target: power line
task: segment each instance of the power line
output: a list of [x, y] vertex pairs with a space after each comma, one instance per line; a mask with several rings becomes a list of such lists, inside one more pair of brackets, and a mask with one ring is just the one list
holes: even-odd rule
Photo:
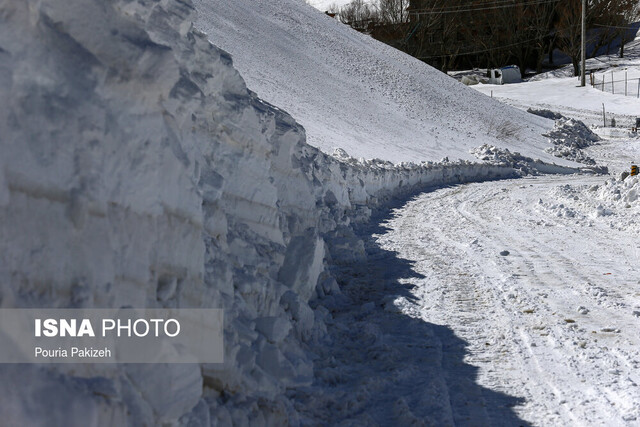
[[435, 7], [427, 8], [429, 7], [421, 8], [417, 8], [413, 9], [409, 8], [409, 10], [426, 11], [432, 11], [430, 10], [438, 11], [438, 10], [442, 11], [453, 10], [466, 9], [476, 7], [483, 7], [490, 6], [503, 5], [510, 4], [514, 2], [514, 0], [496, 0], [492, 1], [487, 1], [480, 4], [473, 5], [469, 4], [460, 4], [451, 6]]
[[[511, 44], [479, 50], [469, 52], [451, 53], [444, 53], [439, 55], [416, 57], [418, 59], [430, 59], [441, 58], [447, 56], [460, 56], [471, 55], [479, 53], [482, 53], [499, 50], [502, 50], [506, 48], [520, 45], [541, 40], [538, 36], [537, 38], [526, 40], [519, 42]], [[601, 62], [606, 63], [606, 62], [601, 60], [596, 57], [593, 57], [589, 59], [595, 59]]]
[[418, 59], [431, 59], [440, 58], [453, 55], [458, 56], [470, 55], [480, 53], [504, 49], [508, 47], [511, 47], [539, 40], [539, 38], [535, 38], [533, 39], [527, 40], [507, 45], [479, 50], [470, 52], [452, 53], [446, 53], [438, 55], [429, 56], [423, 57], [415, 57]]
[[468, 7], [461, 6], [457, 8], [426, 9], [409, 10], [409, 14], [418, 16], [425, 15], [433, 15], [457, 13], [462, 13], [479, 11], [490, 10], [504, 9], [519, 6], [528, 6], [558, 3], [560, 0], [533, 0], [527, 3], [512, 3], [511, 0], [506, 0], [504, 4], [496, 3], [492, 6], [482, 7]]
[[608, 25], [596, 24], [592, 24], [593, 26], [607, 28], [626, 29], [628, 30], [639, 29], [638, 27], [634, 26], [618, 26]]
[[[437, 11], [438, 10], [442, 11], [451, 10], [467, 9], [472, 8], [492, 6], [511, 5], [517, 2], [517, 0], [494, 0], [492, 1], [486, 1], [481, 3], [471, 4], [461, 4], [450, 6], [445, 6], [437, 8], [435, 7], [427, 8], [416, 8], [412, 10], [418, 10], [418, 11], [422, 10], [427, 11], [433, 10]], [[526, 0], [519, 0], [522, 2], [526, 2]]]

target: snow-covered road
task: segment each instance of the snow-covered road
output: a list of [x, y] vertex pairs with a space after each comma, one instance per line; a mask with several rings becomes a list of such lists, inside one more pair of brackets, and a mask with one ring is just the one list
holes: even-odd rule
[[[336, 276], [345, 296], [336, 295], [325, 316], [330, 339], [315, 348], [317, 379], [312, 387], [295, 391], [299, 410], [308, 421], [352, 425], [589, 425], [640, 425], [640, 178], [630, 176], [624, 181], [612, 175], [557, 175], [468, 184], [426, 191], [378, 213], [357, 232], [364, 241], [367, 256], [337, 263]], [[588, 154], [618, 170], [635, 156], [634, 141], [604, 141], [590, 148]]]
[[[610, 211], [594, 204], [607, 176], [550, 176], [459, 186], [422, 194], [394, 212], [384, 224], [387, 230], [372, 237], [382, 250], [395, 252], [398, 258], [411, 263], [415, 274], [402, 282], [413, 286], [412, 299], [398, 298], [395, 302], [405, 314], [438, 325], [445, 325], [468, 344], [463, 362], [479, 368], [477, 382], [483, 388], [522, 399], [514, 409], [519, 417], [536, 425], [634, 425], [640, 422], [640, 371], [640, 273], [640, 243], [633, 216]], [[456, 399], [451, 399], [454, 420], [485, 424], [468, 411], [469, 403], [485, 409], [490, 401], [461, 399], [464, 407], [456, 407]]]

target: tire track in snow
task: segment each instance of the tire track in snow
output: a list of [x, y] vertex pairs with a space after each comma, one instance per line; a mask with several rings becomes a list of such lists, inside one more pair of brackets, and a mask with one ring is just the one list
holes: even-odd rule
[[[587, 323], [588, 327], [584, 330], [572, 323], [568, 325], [569, 329], [556, 325], [549, 336], [554, 338], [562, 350], [560, 356], [565, 356], [566, 363], [573, 368], [586, 384], [591, 384], [609, 381], [606, 374], [612, 371], [618, 371], [617, 366], [629, 365], [629, 358], [620, 354], [617, 358], [610, 355], [607, 347], [594, 342], [585, 350], [579, 350], [575, 342], [582, 343], [589, 341], [588, 330], [593, 329], [597, 332], [612, 324], [622, 328], [625, 333], [618, 336], [607, 334], [599, 340], [615, 341], [606, 345], [637, 347], [637, 338], [635, 322], [629, 322], [628, 311], [619, 310], [626, 307], [625, 303], [606, 301], [609, 299], [620, 300], [621, 296], [610, 290], [604, 290], [605, 299], [604, 304], [607, 310], [601, 314], [594, 310], [577, 323]], [[540, 236], [522, 230], [515, 235], [527, 235], [527, 240], [519, 240], [516, 245], [521, 251], [527, 248], [537, 250], [539, 255], [543, 256], [550, 271], [549, 279], [551, 284], [564, 286], [556, 294], [554, 312], [559, 312], [564, 308], [565, 316], [570, 317], [577, 304], [571, 307], [563, 307], [577, 301], [584, 301], [586, 296], [591, 298], [593, 304], [602, 302], [589, 293], [576, 288], [570, 283], [585, 282], [585, 278], [597, 279], [598, 271], [597, 266], [611, 267], [611, 262], [605, 259], [592, 259], [591, 255], [597, 253], [598, 248], [584, 251], [589, 256], [584, 259], [566, 256], [563, 248], [559, 251], [554, 249], [549, 243], [561, 243], [558, 238], [544, 241], [544, 233]], [[622, 412], [616, 411], [610, 412], [611, 418], [604, 418], [608, 408], [600, 408], [596, 418], [601, 417], [605, 420], [620, 418], [629, 420], [634, 417], [632, 405], [626, 405]], [[586, 241], [587, 246], [597, 242], [598, 247], [620, 240], [611, 237], [607, 229], [604, 234], [600, 234], [600, 229], [596, 227], [591, 238]], [[604, 393], [610, 397], [607, 402], [612, 409], [618, 403], [625, 401], [625, 393], [615, 392], [620, 387], [608, 387]], [[579, 361], [581, 353], [585, 353], [596, 362], [594, 368], [586, 371], [597, 376], [581, 375], [586, 365]], [[638, 379], [634, 370], [614, 374], [636, 383]], [[584, 410], [591, 413], [582, 419], [594, 419], [594, 415], [588, 404]], [[598, 396], [604, 390], [596, 389], [593, 394]], [[607, 289], [611, 287], [603, 285], [597, 289]], [[584, 408], [576, 408], [572, 412], [580, 412]], [[562, 379], [561, 371], [554, 376]], [[558, 282], [554, 277], [563, 279], [562, 283]], [[563, 226], [558, 219], [555, 225]], [[554, 183], [557, 178], [551, 178], [550, 183]], [[554, 285], [547, 290], [553, 292]], [[592, 270], [589, 274], [583, 270]], [[545, 300], [554, 302], [552, 298]], [[485, 203], [478, 203], [478, 207]]]
[[[570, 423], [575, 424], [607, 423], [624, 424], [638, 418], [637, 393], [638, 334], [623, 295], [615, 287], [611, 280], [601, 283], [597, 272], [603, 268], [617, 268], [616, 277], [629, 272], [620, 271], [620, 265], [597, 256], [599, 247], [611, 250], [607, 240], [620, 241], [611, 237], [609, 230], [591, 230], [584, 257], [576, 248], [576, 241], [567, 238], [583, 230], [550, 218], [544, 218], [549, 227], [533, 227], [526, 225], [539, 220], [539, 214], [532, 207], [539, 194], [568, 178], [552, 177], [535, 180], [477, 184], [425, 194], [397, 211], [397, 217], [387, 224], [392, 231], [378, 238], [383, 247], [397, 250], [403, 258], [416, 260], [416, 270], [428, 278], [417, 283], [415, 294], [420, 298], [425, 320], [445, 324], [470, 343], [467, 361], [481, 368], [481, 385], [528, 398], [520, 412], [521, 416], [540, 424]], [[486, 340], [504, 336], [501, 342], [508, 357], [502, 357]], [[601, 332], [612, 323], [622, 325], [620, 333]], [[580, 303], [590, 306], [592, 310], [584, 316], [575, 312]], [[508, 247], [514, 254], [503, 258], [496, 256], [499, 251]], [[505, 187], [519, 196], [516, 201], [499, 189]], [[534, 186], [521, 188], [524, 182], [534, 182]], [[500, 336], [492, 332], [499, 328]]]
[[[516, 261], [506, 264], [517, 264], [522, 260], [531, 270], [518, 279], [524, 283], [514, 284], [522, 302], [520, 308], [529, 311], [535, 310], [531, 317], [548, 324], [555, 314], [561, 313], [566, 322], [573, 321], [572, 302], [583, 296], [569, 283], [584, 282], [589, 278], [574, 266], [575, 261], [571, 260], [541, 239], [520, 230], [516, 233], [512, 233], [510, 242], [500, 237], [499, 230], [505, 226], [503, 221], [495, 225], [486, 220], [496, 208], [474, 215], [490, 198], [474, 199], [469, 198], [458, 205], [457, 210], [467, 218], [491, 231], [494, 242], [500, 242], [494, 249], [496, 253], [502, 248], [517, 248], [516, 253], [507, 259]], [[544, 352], [538, 350], [538, 346], [521, 332], [522, 339], [534, 343], [527, 346], [539, 373], [546, 378], [546, 382], [555, 392], [561, 404], [561, 414], [575, 422], [602, 417], [602, 407], [597, 414], [587, 405], [569, 410], [565, 410], [565, 405], [574, 396], [564, 394], [556, 383], [567, 377], [567, 366], [573, 370], [573, 376], [580, 382], [586, 384], [601, 382], [596, 378], [589, 378], [582, 374], [580, 363], [576, 361], [575, 343], [577, 330], [574, 323], [562, 324], [563, 320], [559, 319], [559, 323], [545, 327], [548, 344]], [[592, 390], [586, 393], [595, 398], [601, 393], [597, 390]], [[466, 208], [470, 201], [475, 202], [472, 209]], [[523, 239], [513, 238], [521, 235], [527, 236]], [[565, 278], [563, 283], [558, 282], [559, 277]], [[609, 407], [613, 401], [607, 400]], [[610, 416], [620, 415], [611, 412]], [[535, 261], [526, 262], [528, 258]], [[546, 282], [552, 285], [545, 286]], [[535, 298], [541, 295], [545, 297]], [[549, 298], [550, 293], [554, 294]]]
[[[450, 260], [464, 259], [461, 253], [461, 246], [444, 234], [430, 232], [439, 228], [432, 220], [437, 214], [424, 218], [420, 213], [421, 209], [413, 209], [418, 200], [407, 205], [405, 213], [401, 218], [390, 223], [396, 234], [384, 236], [378, 241], [386, 248], [396, 250], [404, 257], [421, 260], [416, 265], [416, 270], [428, 277], [423, 283], [417, 283], [416, 295], [421, 299], [423, 318], [428, 321], [453, 326], [456, 334], [469, 343], [465, 362], [486, 368], [481, 371], [479, 381], [484, 386], [516, 396], [523, 396], [522, 391], [510, 389], [507, 385], [509, 378], [504, 377], [502, 368], [517, 370], [519, 365], [511, 362], [511, 353], [504, 344], [517, 338], [513, 329], [498, 329], [486, 324], [490, 319], [502, 318], [498, 325], [507, 325], [505, 314], [491, 302], [496, 298], [489, 283], [485, 284], [484, 289], [477, 286], [477, 280], [485, 280], [472, 258], [458, 265]], [[459, 390], [459, 384], [450, 383], [454, 413], [461, 415], [455, 420], [462, 425], [510, 425], [503, 420], [490, 418], [480, 410], [484, 406], [492, 406], [493, 402], [480, 396], [470, 396]], [[437, 204], [453, 198], [464, 187], [459, 187], [427, 195], [431, 204]], [[417, 229], [422, 233], [415, 234], [415, 225], [424, 221]], [[456, 325], [451, 325], [451, 315], [456, 317]], [[455, 370], [455, 366], [445, 366], [446, 370]]]

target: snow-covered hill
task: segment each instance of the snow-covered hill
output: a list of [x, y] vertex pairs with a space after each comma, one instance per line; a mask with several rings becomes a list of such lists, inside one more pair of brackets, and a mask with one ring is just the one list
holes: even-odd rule
[[444, 157], [471, 159], [470, 149], [487, 144], [518, 151], [527, 156], [558, 163], [563, 161], [543, 152], [548, 143], [541, 135], [551, 128], [552, 122], [514, 109], [482, 95], [427, 65], [411, 57], [355, 31], [299, 0], [194, 0], [198, 13], [197, 27], [206, 32], [213, 43], [229, 52], [250, 88], [262, 98], [287, 111], [305, 127], [309, 144], [331, 153], [334, 147], [340, 147], [354, 157], [377, 158], [394, 161], [411, 161], [438, 160]]

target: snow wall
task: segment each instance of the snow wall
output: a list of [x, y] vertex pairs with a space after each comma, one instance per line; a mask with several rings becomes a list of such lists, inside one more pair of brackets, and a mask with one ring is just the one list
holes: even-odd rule
[[326, 310], [310, 309], [309, 302], [315, 299], [318, 307], [340, 292], [327, 267], [365, 255], [350, 226], [368, 219], [372, 208], [388, 199], [419, 187], [514, 176], [511, 166], [462, 163], [402, 165], [329, 156], [306, 144], [304, 130], [286, 113], [257, 99], [234, 69], [229, 55], [210, 44], [192, 25], [195, 9], [189, 0], [5, 0], [0, 2], [0, 184], [0, 299], [2, 308], [212, 307], [225, 309], [225, 363], [221, 365], [7, 365], [0, 367], [0, 415], [8, 425], [153, 425], [176, 422], [186, 425], [225, 425], [296, 424], [297, 416], [285, 390], [313, 382], [313, 360], [305, 345], [323, 338]]

